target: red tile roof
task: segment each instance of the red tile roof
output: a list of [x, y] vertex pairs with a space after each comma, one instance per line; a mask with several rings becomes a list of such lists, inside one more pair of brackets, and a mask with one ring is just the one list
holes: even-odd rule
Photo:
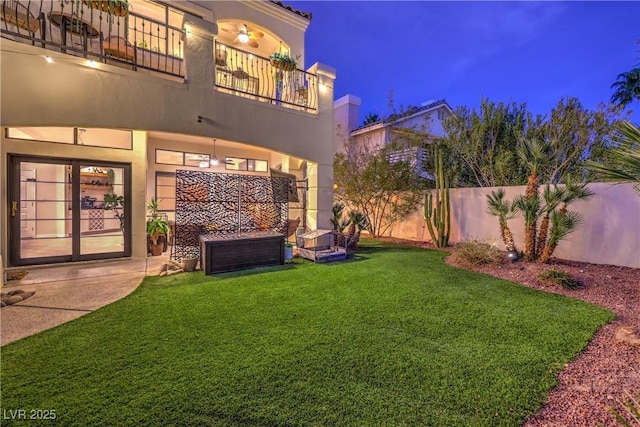
[[310, 12], [305, 12], [295, 9], [292, 7], [283, 3], [284, 2], [273, 0], [268, 0], [275, 4], [310, 21], [311, 21], [312, 17], [312, 13]]

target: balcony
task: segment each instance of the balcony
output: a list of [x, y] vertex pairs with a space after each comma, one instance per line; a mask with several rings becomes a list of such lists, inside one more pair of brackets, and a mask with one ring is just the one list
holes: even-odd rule
[[279, 68], [267, 58], [238, 49], [216, 41], [215, 46], [215, 84], [217, 90], [252, 99], [294, 109], [313, 112], [317, 110], [318, 79], [316, 75], [299, 69], [285, 70]]
[[[129, 10], [117, 9], [113, 1], [83, 0], [52, 1], [48, 0], [0, 0], [0, 26], [2, 38], [9, 39], [65, 54], [140, 71], [158, 73], [182, 80], [185, 78], [185, 31], [183, 27], [184, 13], [162, 3], [129, 1]], [[268, 58], [215, 41], [215, 90], [233, 95], [286, 108], [313, 113], [317, 112], [318, 96], [318, 76], [300, 69], [286, 70], [277, 68]]]

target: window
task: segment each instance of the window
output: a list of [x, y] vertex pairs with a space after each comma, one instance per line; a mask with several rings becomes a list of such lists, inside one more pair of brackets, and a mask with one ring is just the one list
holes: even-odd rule
[[155, 164], [163, 164], [185, 166], [205, 168], [210, 168], [210, 157], [208, 154], [196, 153], [187, 153], [179, 151], [156, 149]]
[[246, 171], [261, 172], [268, 172], [268, 162], [265, 160], [261, 160], [241, 158], [231, 157], [226, 157], [225, 168], [228, 170]]
[[175, 211], [175, 174], [166, 172], [156, 172], [156, 183], [155, 196], [159, 203], [159, 210], [164, 212], [171, 211]]
[[131, 150], [132, 148], [132, 132], [128, 131], [111, 129], [91, 128], [72, 128], [50, 127], [23, 127], [19, 128], [7, 128], [7, 138], [72, 144]]

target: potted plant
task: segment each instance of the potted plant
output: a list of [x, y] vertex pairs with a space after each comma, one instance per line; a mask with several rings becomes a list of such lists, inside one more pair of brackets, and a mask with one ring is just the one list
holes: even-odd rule
[[269, 57], [271, 65], [278, 69], [285, 71], [294, 71], [297, 67], [296, 60], [288, 55], [277, 52], [273, 53]]
[[106, 12], [110, 15], [119, 16], [124, 16], [128, 14], [129, 4], [128, 0], [82, 0], [82, 2], [91, 8], [99, 10]]
[[194, 271], [199, 260], [198, 255], [197, 255], [193, 253], [190, 253], [185, 255], [182, 259], [183, 269], [183, 271], [187, 272], [191, 272]]
[[113, 210], [114, 214], [118, 219], [120, 224], [120, 228], [124, 235], [125, 220], [124, 203], [124, 196], [113, 193], [104, 194], [104, 210]]
[[289, 242], [285, 242], [284, 247], [284, 257], [285, 261], [289, 261], [293, 259], [293, 244]]
[[159, 218], [151, 218], [147, 223], [146, 229], [147, 235], [151, 240], [150, 249], [152, 256], [158, 256], [162, 254], [163, 250], [163, 241], [158, 241], [160, 237], [166, 237], [169, 232], [169, 227], [167, 222], [163, 218], [157, 217]]

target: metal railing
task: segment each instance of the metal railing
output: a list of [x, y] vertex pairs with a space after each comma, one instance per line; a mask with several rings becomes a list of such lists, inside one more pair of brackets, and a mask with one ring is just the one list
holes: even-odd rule
[[165, 23], [130, 11], [122, 16], [112, 6], [100, 6], [108, 3], [95, 0], [62, 0], [58, 1], [44, 0], [34, 1], [28, 0], [0, 0], [0, 29], [3, 37], [32, 44], [48, 49], [107, 63], [123, 64], [134, 69], [142, 68], [184, 78], [185, 73], [183, 59], [184, 30]]
[[235, 95], [270, 103], [281, 106], [306, 111], [317, 111], [318, 80], [317, 75], [298, 69], [288, 71], [275, 67], [269, 59], [216, 42], [215, 47], [215, 84], [217, 89]]

